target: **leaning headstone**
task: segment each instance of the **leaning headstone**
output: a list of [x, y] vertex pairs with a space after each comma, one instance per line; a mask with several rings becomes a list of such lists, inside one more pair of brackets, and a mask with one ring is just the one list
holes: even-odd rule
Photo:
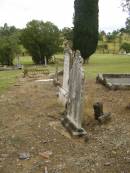
[[69, 81], [69, 89], [67, 101], [66, 108], [66, 114], [64, 118], [63, 116], [62, 123], [68, 130], [69, 130], [72, 135], [77, 136], [81, 136], [85, 134], [86, 134], [86, 132], [82, 127], [82, 122], [83, 106], [84, 96], [83, 98], [84, 92], [84, 74], [82, 66], [83, 60], [81, 56], [79, 51], [77, 51], [75, 55], [74, 64], [73, 62], [72, 68], [70, 72]]
[[59, 88], [59, 100], [65, 105], [67, 101], [67, 99], [69, 88], [69, 83], [68, 85], [69, 80], [69, 76], [72, 63], [72, 54], [73, 56], [72, 51], [67, 45], [64, 50], [64, 63], [63, 78], [63, 83], [62, 87]]

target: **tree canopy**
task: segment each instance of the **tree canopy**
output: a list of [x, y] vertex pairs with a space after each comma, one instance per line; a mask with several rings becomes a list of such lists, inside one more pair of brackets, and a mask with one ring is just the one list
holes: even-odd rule
[[98, 0], [75, 0], [74, 5], [75, 10], [74, 17], [74, 29], [73, 42], [73, 46], [76, 51], [76, 49], [80, 50], [81, 54], [84, 59], [88, 59], [90, 55], [94, 53], [96, 49], [98, 41], [98, 4]]
[[73, 41], [73, 28], [65, 27], [62, 29], [62, 33], [65, 39], [69, 41]]
[[27, 23], [26, 27], [23, 31], [21, 36], [21, 40], [24, 46], [29, 52], [32, 57], [33, 61], [37, 64], [44, 64], [44, 59], [46, 56], [47, 60], [54, 54], [58, 51], [60, 43], [60, 35], [58, 27], [53, 24], [54, 23], [49, 22], [45, 22], [36, 20], [33, 20], [28, 23]]
[[130, 43], [125, 43], [127, 42], [123, 43], [120, 47], [120, 49], [122, 49], [127, 53], [129, 53], [130, 51]]
[[19, 43], [20, 39], [19, 41], [19, 31], [13, 26], [9, 26], [6, 24], [5, 23], [4, 27], [0, 27], [0, 63], [3, 65], [13, 65], [13, 59], [16, 57], [14, 56], [20, 52]]

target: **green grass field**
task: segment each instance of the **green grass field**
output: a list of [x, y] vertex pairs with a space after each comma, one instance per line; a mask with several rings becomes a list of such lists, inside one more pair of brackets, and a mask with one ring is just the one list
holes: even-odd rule
[[[89, 64], [85, 64], [84, 67], [86, 78], [95, 78], [98, 73], [130, 73], [130, 56], [122, 55], [103, 54], [95, 54], [90, 57], [90, 59]], [[0, 92], [4, 91], [6, 89], [10, 86], [15, 83], [17, 76], [20, 76], [22, 72], [23, 71], [17, 70], [19, 71], [0, 71]], [[31, 57], [27, 56], [20, 58], [21, 64], [23, 64], [25, 66], [32, 66], [33, 64]], [[57, 61], [58, 61], [60, 71], [62, 68], [63, 70], [63, 55], [61, 54], [57, 55], [55, 55]], [[55, 64], [51, 64], [47, 66], [50, 72], [55, 72], [55, 68], [56, 66]]]
[[[34, 64], [32, 60], [31, 56], [22, 56], [24, 57], [20, 57], [20, 63], [24, 65], [30, 65]], [[17, 64], [17, 59], [14, 59], [14, 64]]]
[[122, 55], [103, 54], [95, 54], [90, 57], [89, 65], [88, 63], [88, 65], [84, 65], [85, 73], [86, 77], [90, 78], [94, 78], [99, 73], [130, 73], [130, 56]]
[[0, 71], [0, 92], [2, 92], [7, 89], [13, 84], [16, 82], [17, 77], [21, 75], [21, 71], [17, 70], [13, 70], [15, 71]]

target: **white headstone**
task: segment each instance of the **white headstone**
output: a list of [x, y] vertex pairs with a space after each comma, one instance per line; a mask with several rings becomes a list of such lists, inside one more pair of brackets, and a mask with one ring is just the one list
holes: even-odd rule
[[47, 59], [45, 55], [44, 59], [45, 63], [45, 66], [47, 66]]
[[72, 51], [69, 47], [65, 47], [64, 54], [64, 63], [63, 78], [63, 83], [62, 87], [59, 88], [59, 99], [64, 105], [66, 104], [69, 88], [69, 83], [68, 85], [69, 80], [69, 76], [71, 67], [72, 55]]
[[21, 57], [17, 56], [17, 64], [16, 65], [18, 69], [22, 69], [22, 65], [20, 63], [20, 58]]
[[86, 134], [85, 130], [82, 127], [82, 117], [83, 109], [82, 111], [83, 105], [84, 96], [83, 98], [84, 86], [84, 74], [82, 66], [83, 60], [81, 56], [79, 51], [77, 51], [75, 55], [74, 63], [73, 64], [72, 68], [70, 72], [69, 81], [69, 90], [67, 102], [66, 114], [63, 124], [68, 127], [66, 128], [72, 129], [72, 134], [75, 135], [81, 135]]
[[63, 88], [67, 93], [69, 89], [69, 85], [68, 83], [69, 79], [69, 75], [71, 66], [72, 53], [72, 50], [70, 48], [66, 48], [64, 51], [64, 63], [63, 78]]

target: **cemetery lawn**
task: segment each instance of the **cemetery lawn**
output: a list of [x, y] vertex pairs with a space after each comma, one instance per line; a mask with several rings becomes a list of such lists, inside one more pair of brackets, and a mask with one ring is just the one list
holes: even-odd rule
[[[89, 64], [85, 64], [84, 67], [85, 74], [87, 79], [95, 79], [98, 73], [130, 73], [130, 56], [122, 55], [103, 54], [95, 54], [90, 57], [90, 59]], [[14, 71], [0, 71], [0, 92], [2, 92], [9, 88], [10, 86], [16, 82], [17, 76], [20, 76], [22, 73], [22, 71], [18, 70]], [[30, 56], [22, 56], [24, 57], [20, 57], [20, 61], [25, 67], [32, 68], [34, 65]], [[55, 54], [56, 60], [58, 63], [59, 70], [62, 70], [63, 68], [63, 55], [61, 54], [57, 54], [56, 56]], [[56, 68], [56, 64], [49, 64], [48, 67], [50, 73], [54, 73]], [[14, 64], [16, 64], [16, 60], [14, 60]], [[44, 69], [44, 66], [43, 67]]]
[[84, 66], [86, 77], [91, 78], [95, 78], [98, 73], [130, 73], [130, 56], [122, 55], [103, 54], [95, 54], [90, 57], [90, 60], [88, 66], [86, 63]]
[[[35, 78], [25, 78], [19, 77], [15, 85], [11, 86], [6, 92], [0, 93], [0, 173], [40, 173], [44, 172], [53, 173], [107, 173], [130, 172], [130, 108], [126, 108], [130, 103], [130, 91], [111, 91], [99, 84], [96, 84], [95, 79], [87, 79], [85, 87], [84, 121], [83, 126], [87, 132], [87, 137], [74, 139], [70, 137], [70, 136], [62, 126], [60, 120], [64, 110], [63, 106], [58, 101], [56, 93], [59, 91], [51, 82], [47, 83], [38, 82], [34, 81], [39, 78], [35, 76]], [[104, 108], [104, 112], [112, 112], [112, 120], [102, 125], [94, 120], [93, 111], [93, 103], [99, 101], [103, 102]], [[25, 155], [29, 153], [29, 158], [21, 161], [19, 158], [20, 153], [25, 153]], [[16, 76], [14, 71], [11, 77]], [[46, 78], [48, 76], [42, 76], [42, 78]]]
[[[98, 73], [130, 73], [130, 56], [126, 55], [122, 55], [104, 54], [95, 54], [90, 57], [90, 60], [88, 66], [86, 63], [84, 66], [85, 74], [87, 78], [92, 78], [94, 79]], [[33, 65], [34, 65], [30, 56], [25, 56], [20, 58], [20, 62], [25, 66], [29, 67]], [[57, 63], [58, 61], [59, 70], [62, 70], [63, 66], [63, 54], [56, 54], [55, 56]], [[56, 65], [54, 64], [49, 64], [48, 68], [50, 72], [55, 72]]]

